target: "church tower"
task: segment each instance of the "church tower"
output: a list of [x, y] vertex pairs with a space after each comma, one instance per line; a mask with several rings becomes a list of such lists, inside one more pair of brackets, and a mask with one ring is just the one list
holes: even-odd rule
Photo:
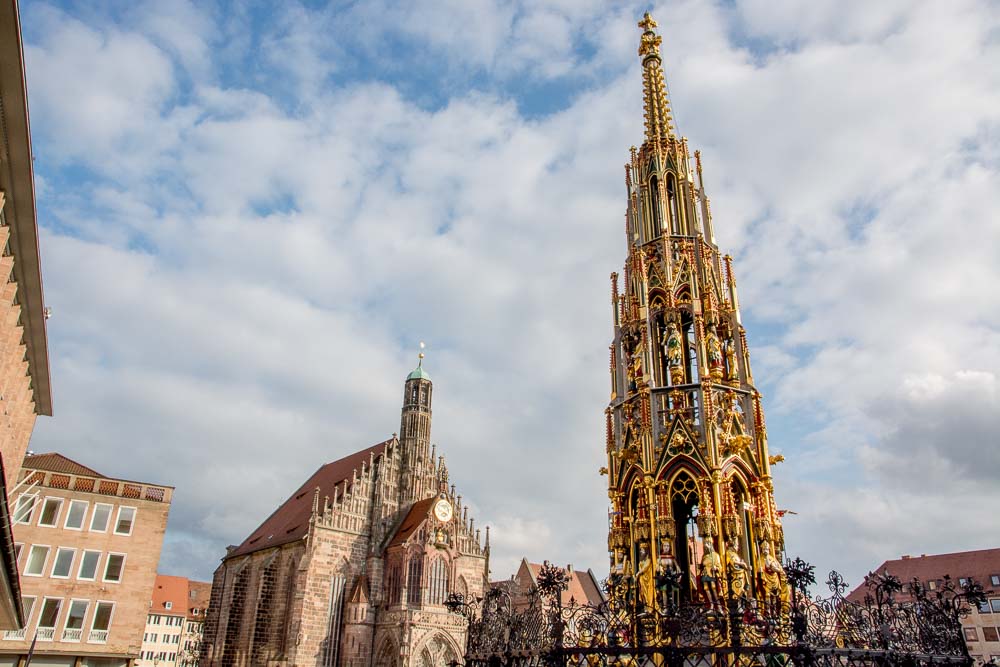
[[[625, 171], [628, 202], [625, 220], [627, 255], [621, 285], [617, 273], [611, 276], [614, 341], [610, 348], [611, 401], [606, 412], [609, 497], [611, 502], [609, 534], [612, 574], [629, 583], [628, 604], [648, 612], [683, 601], [717, 602], [730, 593], [763, 599], [782, 595], [777, 580], [785, 581], [776, 557], [783, 552], [783, 534], [775, 506], [761, 397], [754, 385], [731, 257], [722, 255], [716, 243], [699, 151], [690, 156], [687, 141], [675, 132], [654, 23], [648, 12], [638, 26], [643, 30], [639, 52], [643, 71], [645, 138], [640, 148], [632, 147]], [[667, 573], [672, 573], [680, 585], [671, 585]]]
[[407, 377], [405, 382], [399, 439], [401, 452], [401, 470], [399, 492], [399, 504], [401, 508], [435, 493], [433, 474], [434, 462], [431, 458], [430, 444], [432, 391], [433, 387], [429, 375], [423, 368], [424, 353], [420, 351], [418, 365]]

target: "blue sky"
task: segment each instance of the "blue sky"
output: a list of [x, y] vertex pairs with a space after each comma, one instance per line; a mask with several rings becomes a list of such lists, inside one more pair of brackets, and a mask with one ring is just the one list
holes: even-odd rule
[[[562, 0], [306, 4], [143, 2], [86, 7], [25, 0], [22, 7], [47, 302], [55, 312], [49, 326], [56, 416], [38, 421], [32, 449], [57, 450], [108, 474], [177, 486], [160, 570], [207, 579], [229, 543], [238, 543], [317, 466], [385, 438], [397, 429], [402, 386], [421, 339], [428, 342], [427, 367], [436, 383], [434, 435], [478, 524], [493, 527], [494, 577], [508, 577], [521, 555], [604, 570], [603, 409], [608, 398], [606, 352], [611, 333], [607, 276], [624, 261], [624, 161], [643, 136], [636, 22], [648, 5]], [[1000, 216], [1000, 72], [1000, 17], [990, 2], [745, 2], [672, 2], [652, 7], [664, 39], [665, 67], [680, 131], [701, 151], [719, 244], [734, 255], [756, 378], [763, 389], [772, 451], [787, 457], [775, 470], [778, 506], [799, 512], [786, 520], [789, 553], [845, 572], [850, 582], [888, 557], [992, 546], [1000, 468], [998, 374], [1000, 367]]]

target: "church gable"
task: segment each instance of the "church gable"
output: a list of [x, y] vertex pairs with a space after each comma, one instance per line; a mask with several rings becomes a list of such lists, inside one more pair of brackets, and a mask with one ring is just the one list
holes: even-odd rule
[[390, 439], [330, 463], [323, 465], [258, 527], [246, 540], [226, 557], [234, 557], [296, 541], [304, 537], [308, 532], [315, 494], [318, 488], [320, 496], [337, 498], [338, 487], [349, 485], [356, 473], [374, 457], [381, 457], [394, 439]]
[[386, 549], [391, 549], [398, 546], [412, 543], [417, 540], [411, 538], [419, 537], [422, 528], [426, 525], [429, 518], [432, 506], [438, 497], [429, 497], [414, 504], [389, 541]]

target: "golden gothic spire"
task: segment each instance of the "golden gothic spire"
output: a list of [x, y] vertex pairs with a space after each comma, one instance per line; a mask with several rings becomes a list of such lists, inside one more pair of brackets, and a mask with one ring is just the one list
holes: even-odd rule
[[638, 52], [642, 59], [644, 92], [646, 142], [665, 141], [674, 134], [673, 122], [660, 57], [660, 46], [662, 38], [653, 31], [658, 25], [647, 11], [638, 25], [643, 31]]

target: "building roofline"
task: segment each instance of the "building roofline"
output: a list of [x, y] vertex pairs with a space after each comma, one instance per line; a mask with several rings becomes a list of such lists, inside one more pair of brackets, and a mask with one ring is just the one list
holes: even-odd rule
[[22, 320], [36, 413], [51, 416], [52, 404], [45, 313], [38, 234], [30, 127], [18, 6], [16, 0], [9, 0], [0, 15], [0, 105], [7, 143], [0, 150], [5, 150], [7, 159], [0, 162], [0, 189], [6, 190], [11, 206], [5, 208], [13, 214], [6, 217], [10, 230], [10, 240], [16, 254], [14, 269], [22, 311]]
[[57, 452], [46, 452], [42, 454], [36, 454], [32, 456], [26, 456], [22, 465], [22, 471], [30, 470], [36, 472], [40, 472], [67, 475], [98, 480], [103, 480], [148, 486], [158, 487], [166, 489], [175, 490], [175, 486], [153, 482], [121, 478], [100, 474], [96, 471], [90, 470], [96, 474], [92, 475], [69, 472], [54, 471], [49, 469], [35, 467], [30, 464], [31, 459], [35, 456], [42, 456], [48, 454], [57, 454], [82, 467], [89, 469], [89, 467], [84, 465]]

